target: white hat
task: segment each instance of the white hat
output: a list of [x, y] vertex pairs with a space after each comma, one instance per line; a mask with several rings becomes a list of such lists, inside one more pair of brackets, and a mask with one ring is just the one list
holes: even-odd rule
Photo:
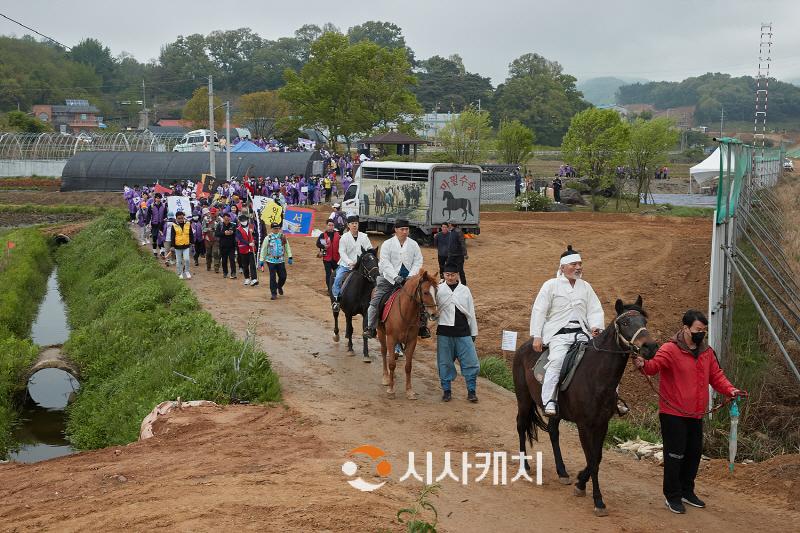
[[342, 206], [338, 203], [335, 203], [331, 206], [334, 208], [339, 208]]

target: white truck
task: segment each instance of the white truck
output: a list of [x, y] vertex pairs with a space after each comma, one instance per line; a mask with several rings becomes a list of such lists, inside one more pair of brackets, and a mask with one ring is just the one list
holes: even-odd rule
[[366, 161], [359, 166], [353, 182], [345, 193], [341, 208], [348, 214], [359, 214], [362, 231], [377, 231], [391, 234], [396, 219], [408, 219], [412, 238], [422, 243], [431, 243], [434, 231], [444, 222], [453, 222], [459, 224], [464, 233], [479, 234], [480, 201], [481, 193], [481, 170], [480, 166], [433, 163], [379, 162]]

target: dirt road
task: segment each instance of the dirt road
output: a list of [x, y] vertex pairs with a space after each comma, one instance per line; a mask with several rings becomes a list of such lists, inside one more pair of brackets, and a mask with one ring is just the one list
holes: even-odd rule
[[[393, 515], [412, 500], [422, 483], [399, 480], [407, 468], [407, 451], [415, 451], [417, 471], [424, 475], [424, 451], [434, 453], [434, 477], [442, 471], [444, 451], [454, 451], [453, 471], [461, 473], [460, 452], [516, 451], [514, 394], [481, 379], [478, 404], [468, 404], [463, 382], [454, 382], [454, 402], [441, 404], [431, 341], [420, 341], [413, 371], [418, 401], [384, 398], [379, 359], [368, 365], [331, 340], [331, 319], [323, 288], [322, 271], [311, 240], [294, 240], [295, 265], [290, 267], [285, 297], [270, 303], [265, 278], [254, 288], [201, 270], [188, 282], [215, 318], [241, 335], [249, 318], [256, 317], [260, 339], [281, 378], [286, 405], [230, 407], [178, 413], [162, 424], [153, 439], [124, 447], [89, 452], [32, 465], [0, 466], [0, 527], [7, 531], [166, 530], [368, 531], [401, 529]], [[659, 338], [669, 336], [686, 307], [706, 305], [708, 221], [623, 216], [486, 214], [479, 239], [471, 240], [466, 272], [478, 307], [480, 355], [498, 351], [500, 329], [527, 331], [531, 302], [539, 285], [555, 272], [558, 254], [568, 242], [583, 253], [587, 280], [593, 284], [609, 314], [617, 295], [629, 300], [641, 293]], [[787, 500], [797, 487], [790, 482], [785, 491], [742, 492], [724, 475], [700, 476], [697, 492], [709, 503], [706, 510], [690, 509], [686, 516], [671, 515], [663, 508], [660, 467], [608, 450], [599, 476], [610, 517], [594, 518], [590, 498], [578, 498], [557, 482], [548, 442], [533, 446], [543, 453], [543, 485], [517, 483], [493, 487], [490, 480], [466, 485], [445, 479], [440, 496], [434, 499], [443, 531], [704, 531], [721, 529], [781, 531], [800, 517]], [[347, 484], [341, 466], [351, 449], [368, 443], [385, 450], [393, 469], [387, 484], [373, 493], [359, 492]], [[574, 476], [584, 463], [575, 431], [566, 427], [561, 436], [568, 470]], [[379, 482], [372, 462], [360, 462], [359, 474], [370, 482]], [[433, 249], [425, 249], [425, 265], [436, 265]]]

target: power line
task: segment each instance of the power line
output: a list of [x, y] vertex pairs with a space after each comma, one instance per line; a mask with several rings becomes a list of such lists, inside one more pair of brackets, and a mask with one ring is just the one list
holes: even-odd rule
[[14, 19], [13, 19], [2, 13], [0, 13], [0, 16], [24, 28], [29, 30], [42, 37], [57, 44], [68, 51], [72, 49], [71, 48], [48, 36], [43, 34], [32, 28]]

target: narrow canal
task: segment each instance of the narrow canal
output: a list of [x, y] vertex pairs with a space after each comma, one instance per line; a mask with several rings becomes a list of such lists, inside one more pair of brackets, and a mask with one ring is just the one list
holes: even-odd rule
[[[70, 374], [60, 369], [46, 368], [35, 373], [29, 380], [19, 424], [15, 431], [16, 449], [10, 453], [8, 458], [13, 461], [30, 463], [70, 454], [75, 451], [69, 444], [64, 434], [66, 418], [65, 409], [72, 397], [79, 387], [78, 381]], [[49, 346], [59, 346], [67, 340], [70, 331], [67, 322], [65, 305], [61, 297], [55, 269], [47, 281], [47, 293], [39, 309], [37, 317], [32, 327], [32, 340], [42, 348]]]

